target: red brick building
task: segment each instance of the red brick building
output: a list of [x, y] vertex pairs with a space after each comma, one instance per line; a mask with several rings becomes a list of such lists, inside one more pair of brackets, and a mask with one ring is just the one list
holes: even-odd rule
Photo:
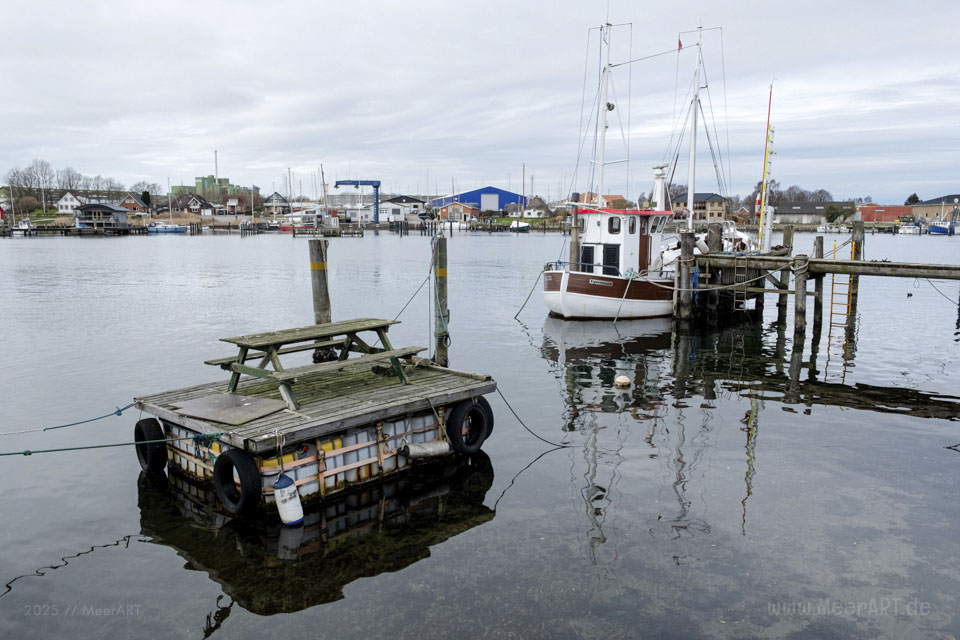
[[861, 205], [859, 209], [862, 222], [894, 222], [900, 217], [911, 216], [913, 213], [911, 206], [894, 205], [890, 206], [870, 203]]
[[148, 211], [149, 207], [138, 197], [131, 193], [126, 196], [119, 204], [119, 206], [132, 213], [144, 213]]

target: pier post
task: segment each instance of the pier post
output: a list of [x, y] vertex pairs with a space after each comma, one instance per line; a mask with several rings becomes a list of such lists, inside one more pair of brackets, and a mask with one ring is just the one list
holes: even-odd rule
[[[722, 251], [722, 223], [710, 223], [708, 227], [706, 243], [710, 253]], [[718, 312], [720, 293], [718, 289], [711, 288], [707, 294], [707, 319], [710, 326], [716, 326], [718, 319]], [[720, 285], [719, 270], [711, 273], [711, 277], [709, 281], [710, 286], [713, 287]]]
[[800, 254], [793, 260], [794, 280], [794, 285], [795, 289], [794, 296], [795, 315], [794, 320], [795, 343], [799, 342], [802, 343], [806, 327], [806, 288], [808, 277], [808, 267], [809, 259], [807, 255]]
[[[821, 274], [814, 277], [815, 283], [814, 313], [813, 324], [813, 332], [818, 339], [822, 323], [823, 293], [823, 275]], [[814, 240], [814, 258], [819, 259], [823, 259], [823, 236], [816, 236]]]
[[681, 252], [679, 262], [680, 290], [679, 295], [679, 319], [683, 321], [692, 320], [694, 314], [693, 303], [694, 298], [692, 289], [693, 284], [695, 234], [690, 231], [682, 231], [680, 235]]
[[[794, 236], [794, 229], [793, 225], [785, 225], [783, 231], [782, 246], [786, 247], [788, 251], [786, 255], [792, 255]], [[777, 306], [778, 306], [778, 322], [784, 322], [786, 318], [787, 298], [788, 294], [779, 294]], [[790, 272], [786, 269], [780, 271], [780, 289], [789, 289]]]
[[440, 366], [448, 367], [448, 348], [450, 341], [448, 328], [449, 314], [447, 301], [448, 297], [447, 276], [447, 238], [441, 234], [435, 238], [435, 262], [434, 269], [437, 300], [435, 302], [435, 363]]
[[579, 271], [580, 253], [579, 226], [579, 217], [578, 206], [573, 206], [572, 221], [570, 231], [569, 253], [570, 271]]
[[328, 286], [327, 267], [326, 269], [328, 240], [312, 239], [309, 241], [309, 250], [314, 313], [314, 323], [319, 324], [330, 323], [332, 316]]

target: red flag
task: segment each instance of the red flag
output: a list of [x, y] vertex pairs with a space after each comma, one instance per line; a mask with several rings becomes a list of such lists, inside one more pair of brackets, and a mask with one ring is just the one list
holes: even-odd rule
[[682, 41], [678, 36], [678, 52], [682, 50]]

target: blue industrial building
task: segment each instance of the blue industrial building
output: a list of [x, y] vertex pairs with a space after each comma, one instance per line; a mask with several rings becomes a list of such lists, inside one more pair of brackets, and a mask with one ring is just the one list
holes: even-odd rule
[[519, 204], [523, 199], [522, 195], [491, 186], [449, 196], [438, 198], [431, 200], [431, 208], [439, 208], [455, 202], [473, 205], [481, 211], [502, 211], [507, 204]]

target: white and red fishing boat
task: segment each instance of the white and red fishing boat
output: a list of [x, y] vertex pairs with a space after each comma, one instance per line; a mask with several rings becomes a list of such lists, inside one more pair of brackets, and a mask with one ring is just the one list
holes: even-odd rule
[[[608, 86], [613, 66], [610, 61], [610, 36], [614, 25], [606, 24], [600, 27], [603, 57], [597, 103], [597, 134], [593, 164], [596, 168], [596, 203], [574, 208], [569, 261], [547, 264], [544, 276], [544, 298], [551, 315], [567, 319], [633, 319], [672, 316], [676, 258], [680, 255], [678, 242], [663, 244], [663, 228], [675, 215], [669, 204], [665, 173], [668, 163], [654, 166], [654, 188], [651, 209], [616, 209], [605, 207], [604, 183], [605, 157], [605, 143], [608, 126], [607, 115], [617, 107], [608, 100]], [[688, 179], [688, 193], [695, 193], [695, 172], [697, 115], [701, 110], [699, 99], [701, 56], [698, 28], [697, 61], [689, 113], [690, 161]], [[734, 249], [741, 240], [733, 226], [732, 236], [724, 235], [724, 244]], [[693, 232], [693, 212], [686, 211], [686, 228]], [[704, 243], [700, 251], [707, 251]]]
[[544, 273], [544, 299], [552, 315], [569, 319], [618, 319], [663, 317], [672, 315], [674, 272], [662, 269], [661, 245], [663, 228], [673, 217], [673, 211], [651, 210], [624, 210], [605, 208], [587, 208], [577, 213], [581, 230], [579, 263], [555, 264]]

